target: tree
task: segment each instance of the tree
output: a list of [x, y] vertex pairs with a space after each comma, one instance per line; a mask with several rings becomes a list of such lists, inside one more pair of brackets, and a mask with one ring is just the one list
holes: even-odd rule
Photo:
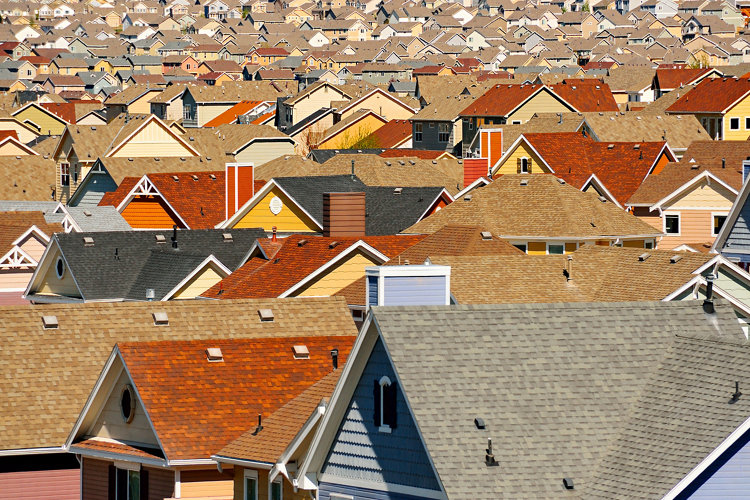
[[588, 1], [584, 3], [582, 9], [583, 12], [590, 12], [590, 6], [588, 2]]
[[353, 135], [348, 129], [343, 135], [338, 144], [338, 149], [374, 149], [379, 147], [379, 142], [377, 137], [373, 136], [371, 128], [366, 126], [359, 128]]

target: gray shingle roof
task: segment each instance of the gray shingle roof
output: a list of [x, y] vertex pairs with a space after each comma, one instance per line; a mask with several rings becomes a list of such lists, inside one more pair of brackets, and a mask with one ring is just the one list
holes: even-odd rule
[[[247, 229], [217, 230], [182, 230], [177, 232], [177, 249], [173, 248], [171, 243], [172, 231], [135, 231], [125, 232], [59, 233], [54, 236], [86, 301], [123, 298], [145, 300], [145, 288], [154, 288], [157, 292], [156, 301], [179, 283], [207, 257], [213, 255], [230, 270], [236, 269], [256, 239], [266, 236], [261, 229]], [[94, 246], [84, 246], [83, 237], [94, 238]], [[232, 233], [233, 243], [224, 242], [224, 232]], [[155, 237], [158, 233], [165, 236], [165, 243], [157, 243]]]
[[418, 221], [443, 190], [443, 187], [402, 187], [400, 194], [395, 194], [395, 187], [368, 186], [356, 177], [348, 175], [331, 176], [281, 177], [273, 179], [279, 185], [317, 221], [322, 225], [323, 221], [323, 194], [327, 192], [365, 192], [366, 214], [366, 235], [371, 236], [396, 234]]
[[[750, 412], [750, 397], [728, 406], [735, 379], [746, 380], [750, 373], [750, 345], [745, 339], [729, 306], [718, 301], [715, 315], [705, 315], [699, 301], [566, 304], [373, 308], [374, 315], [428, 450], [450, 499], [547, 498], [660, 498], [742, 422]], [[492, 438], [498, 467], [487, 467], [484, 462], [488, 436]], [[478, 430], [473, 423], [475, 416], [485, 419], [487, 430]], [[576, 489], [565, 490], [561, 479], [571, 477]]]

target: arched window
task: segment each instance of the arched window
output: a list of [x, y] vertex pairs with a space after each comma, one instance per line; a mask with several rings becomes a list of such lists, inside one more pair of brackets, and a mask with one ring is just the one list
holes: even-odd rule
[[389, 377], [384, 376], [379, 379], [374, 380], [374, 390], [373, 394], [374, 400], [374, 423], [380, 432], [390, 433], [397, 425], [397, 387], [396, 383], [391, 381]]

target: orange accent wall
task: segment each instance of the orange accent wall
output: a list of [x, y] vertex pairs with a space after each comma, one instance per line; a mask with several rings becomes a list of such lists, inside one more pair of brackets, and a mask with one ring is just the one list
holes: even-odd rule
[[121, 213], [124, 219], [135, 229], [158, 229], [171, 228], [176, 224], [180, 229], [185, 227], [172, 212], [164, 200], [153, 196], [139, 196], [132, 199]]
[[669, 159], [666, 154], [666, 152], [664, 152], [661, 156], [656, 163], [652, 172], [650, 175], [658, 175], [663, 169], [669, 161]]
[[449, 204], [448, 203], [442, 196], [428, 212], [425, 216], [426, 217], [433, 214], [434, 213], [447, 206]]

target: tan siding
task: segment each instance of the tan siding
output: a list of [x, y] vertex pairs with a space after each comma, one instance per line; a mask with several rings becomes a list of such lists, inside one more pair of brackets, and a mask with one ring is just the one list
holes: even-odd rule
[[0, 147], [0, 156], [27, 156], [30, 154], [15, 144], [10, 142]]
[[18, 246], [26, 253], [33, 258], [38, 261], [42, 256], [46, 248], [46, 244], [34, 236], [30, 236]]
[[46, 294], [53, 294], [71, 297], [76, 297], [80, 298], [80, 294], [70, 271], [66, 266], [62, 279], [58, 278], [56, 272], [56, 262], [60, 252], [56, 250], [50, 255], [48, 255], [48, 261], [50, 265], [42, 279], [37, 293]]
[[130, 383], [127, 373], [123, 371], [117, 381], [97, 420], [93, 425], [91, 429], [86, 432], [87, 435], [133, 442], [145, 443], [158, 446], [158, 442], [151, 428], [150, 423], [139, 400], [135, 405], [135, 414], [130, 424], [124, 421], [120, 408], [120, 398], [124, 387]]
[[158, 124], [152, 121], [143, 129], [112, 155], [114, 157], [173, 157], [196, 156], [188, 148], [175, 139], [175, 137]]
[[344, 119], [361, 109], [368, 109], [373, 111], [389, 121], [395, 119], [408, 119], [415, 113], [407, 109], [402, 105], [397, 103], [381, 94], [376, 93], [345, 112], [340, 119]]
[[222, 277], [216, 270], [209, 266], [200, 272], [195, 276], [176, 293], [172, 298], [175, 299], [191, 299], [198, 296], [220, 281], [221, 281]]
[[25, 290], [33, 274], [34, 269], [24, 269], [26, 270], [12, 269], [6, 270], [0, 269], [0, 290], [9, 290], [13, 289], [18, 290]]
[[[61, 135], [66, 126], [65, 122], [50, 115], [34, 107], [30, 107], [14, 116], [19, 122], [24, 123], [29, 120], [38, 126], [40, 134], [47, 135]], [[35, 129], [34, 125], [28, 124], [34, 129]]]
[[683, 207], [694, 208], [725, 208], [728, 212], [734, 201], [735, 196], [731, 192], [715, 183], [708, 185], [705, 181], [693, 189], [677, 200], [672, 201], [670, 205], [662, 207], [665, 210], [678, 210]]
[[533, 98], [507, 117], [507, 123], [511, 124], [514, 120], [520, 120], [523, 124], [530, 119], [534, 114], [543, 113], [552, 113], [567, 112], [571, 111], [568, 107], [564, 105], [547, 91], [542, 91]]
[[149, 101], [161, 93], [161, 90], [155, 90], [150, 92], [149, 92], [129, 105], [128, 112], [134, 114], [150, 114], [150, 105]]
[[225, 468], [223, 474], [215, 470], [181, 471], [180, 475], [181, 487], [181, 497], [186, 498], [228, 496], [233, 495], [233, 478], [234, 474], [233, 469], [229, 469]]
[[91, 459], [83, 457], [82, 500], [102, 500], [108, 498], [109, 480], [109, 462]]
[[225, 111], [231, 108], [235, 104], [214, 104], [210, 105], [204, 104], [200, 104], [197, 110], [197, 114], [198, 126], [201, 127], [205, 125], [205, 124]]
[[[682, 210], [680, 213], [680, 235], [668, 235], [664, 236], [659, 244], [659, 248], [668, 250], [687, 243], [711, 243], [715, 238], [712, 234], [712, 228], [713, 224], [712, 211], [708, 210]], [[664, 214], [671, 214], [669, 211]]]
[[270, 142], [259, 141], [246, 148], [235, 155], [235, 161], [243, 163], [252, 163], [257, 166], [285, 155], [294, 155], [294, 144], [290, 142]]

